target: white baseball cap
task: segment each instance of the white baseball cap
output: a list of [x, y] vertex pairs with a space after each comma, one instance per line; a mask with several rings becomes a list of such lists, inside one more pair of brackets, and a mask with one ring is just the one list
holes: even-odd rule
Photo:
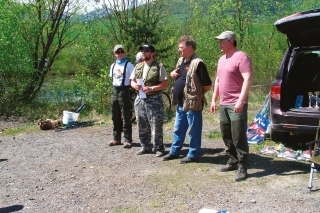
[[115, 52], [119, 49], [123, 49], [124, 51], [124, 47], [122, 45], [118, 44], [114, 47], [114, 52]]
[[136, 55], [136, 63], [139, 63], [142, 58], [142, 52], [138, 52]]

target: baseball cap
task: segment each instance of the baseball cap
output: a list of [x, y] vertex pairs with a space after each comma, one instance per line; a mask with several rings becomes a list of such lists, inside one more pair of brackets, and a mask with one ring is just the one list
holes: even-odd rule
[[236, 34], [234, 32], [230, 31], [225, 31], [223, 32], [218, 36], [214, 38], [217, 39], [221, 40], [224, 39], [232, 40], [236, 40]]
[[143, 45], [143, 50], [150, 50], [151, 52], [155, 52], [155, 48], [150, 44], [147, 44]]
[[140, 52], [138, 52], [136, 56], [136, 63], [139, 63], [142, 58], [142, 53]]
[[122, 45], [118, 44], [114, 47], [113, 51], [115, 52], [119, 49], [123, 49], [124, 51], [124, 47]]

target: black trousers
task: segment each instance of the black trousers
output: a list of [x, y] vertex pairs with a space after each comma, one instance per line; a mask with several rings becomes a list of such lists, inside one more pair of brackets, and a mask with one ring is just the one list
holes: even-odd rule
[[131, 112], [131, 103], [130, 98], [131, 95], [130, 90], [130, 86], [126, 86], [124, 87], [113, 87], [111, 98], [111, 109], [113, 125], [113, 139], [117, 141], [121, 141], [121, 132], [123, 131], [124, 142], [132, 142], [132, 133]]

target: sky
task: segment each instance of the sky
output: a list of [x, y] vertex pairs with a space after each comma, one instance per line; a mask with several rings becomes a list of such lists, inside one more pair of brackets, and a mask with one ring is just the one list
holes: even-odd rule
[[[92, 11], [99, 8], [102, 8], [103, 2], [105, 0], [74, 0], [70, 0], [70, 3], [74, 2], [79, 2], [79, 6], [80, 4], [81, 6], [80, 12], [83, 13]], [[30, 2], [33, 3], [36, 1], [34, 0], [17, 0], [17, 2], [26, 3]], [[108, 0], [105, 1], [108, 2]]]
[[80, 4], [85, 6], [83, 7], [85, 8], [81, 9], [82, 12], [86, 11], [89, 12], [94, 10], [98, 8], [101, 8], [103, 4], [102, 5], [102, 1], [96, 0], [80, 0]]
[[[81, 7], [80, 11], [78, 12], [83, 13], [90, 12], [97, 9], [102, 8], [105, 3], [107, 6], [110, 1], [111, 3], [115, 1], [118, 2], [123, 0], [70, 0], [70, 3], [75, 2], [73, 3], [79, 2], [79, 4]], [[25, 3], [29, 2], [35, 2], [35, 0], [18, 0], [16, 1]], [[137, 0], [138, 4], [144, 3], [149, 0]], [[127, 2], [126, 0], [125, 2]]]
[[[98, 8], [102, 8], [104, 4], [109, 5], [108, 3], [110, 2], [111, 3], [115, 1], [115, 2], [119, 2], [124, 0], [79, 0], [83, 6], [84, 4], [88, 12], [89, 12]], [[136, 1], [137, 5], [139, 5], [147, 2], [151, 2], [153, 0], [138, 0]], [[128, 1], [127, 0], [123, 2], [127, 3], [130, 2], [131, 5], [133, 1]]]

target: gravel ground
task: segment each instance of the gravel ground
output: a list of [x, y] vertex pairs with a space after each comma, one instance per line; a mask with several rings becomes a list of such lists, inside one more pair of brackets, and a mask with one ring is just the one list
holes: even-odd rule
[[[155, 212], [166, 213], [197, 213], [201, 208], [224, 209], [231, 213], [240, 212], [319, 212], [320, 200], [320, 182], [317, 178], [319, 174], [314, 174], [313, 189], [309, 194], [307, 186], [309, 178], [310, 162], [291, 161], [281, 158], [259, 155], [256, 145], [250, 145], [251, 153], [249, 157], [248, 180], [240, 182], [234, 182], [235, 171], [224, 173], [219, 172], [219, 168], [227, 161], [224, 151], [224, 145], [221, 139], [210, 139], [203, 137], [203, 154], [199, 163], [185, 164], [179, 164], [178, 160], [165, 161], [150, 154], [139, 156], [135, 154], [140, 148], [138, 141], [136, 125], [134, 125], [134, 146], [130, 149], [125, 149], [121, 146], [110, 147], [106, 144], [111, 140], [112, 127], [96, 125], [58, 131], [35, 131], [0, 137], [0, 212], [92, 212], [126, 212], [151, 213]], [[0, 121], [0, 130], [5, 131], [18, 123]], [[204, 125], [204, 135], [217, 126], [209, 123]], [[166, 138], [170, 138], [172, 127], [166, 127], [165, 132]], [[188, 146], [184, 146], [182, 154], [186, 154]], [[171, 141], [166, 141], [167, 151]]]

